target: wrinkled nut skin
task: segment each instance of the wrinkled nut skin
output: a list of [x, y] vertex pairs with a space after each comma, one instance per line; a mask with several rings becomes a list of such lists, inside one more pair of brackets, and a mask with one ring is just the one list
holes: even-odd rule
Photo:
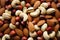
[[16, 34], [21, 37], [22, 35], [23, 37], [23, 34], [22, 30], [18, 29], [15, 29]]
[[4, 31], [7, 27], [8, 29], [8, 24], [4, 24], [0, 29], [0, 31]]
[[14, 36], [14, 40], [20, 40], [20, 37], [18, 36]]

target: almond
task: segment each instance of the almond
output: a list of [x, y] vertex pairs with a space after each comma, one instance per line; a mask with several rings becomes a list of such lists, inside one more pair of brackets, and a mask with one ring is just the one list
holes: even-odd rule
[[29, 22], [28, 24], [28, 28], [30, 32], [36, 31], [35, 30], [34, 26], [32, 22]]
[[4, 34], [9, 34], [11, 30], [12, 29], [8, 28], [4, 31]]
[[4, 31], [7, 27], [8, 29], [8, 24], [4, 24], [0, 29], [0, 31]]
[[33, 19], [32, 23], [35, 24], [38, 22], [40, 17], [37, 17]]
[[46, 15], [45, 18], [48, 19], [53, 17], [50, 15]]
[[6, 5], [5, 4], [6, 0], [1, 0], [1, 5], [2, 7]]
[[51, 4], [52, 8], [57, 8], [57, 6], [55, 2], [52, 2]]
[[53, 40], [58, 40], [55, 36]]
[[1, 8], [0, 11], [0, 15], [1, 15], [5, 12], [5, 8]]
[[31, 22], [32, 20], [32, 16], [31, 18], [30, 14], [28, 14], [28, 21]]
[[39, 26], [43, 25], [45, 22], [45, 20], [41, 20], [36, 24]]
[[38, 8], [39, 4], [40, 6], [40, 1], [37, 1], [35, 2], [33, 8], [34, 6], [34, 9]]
[[59, 24], [58, 24], [54, 27], [54, 30], [56, 33], [59, 29]]
[[31, 5], [32, 5], [38, 0], [31, 0]]
[[14, 24], [15, 24], [16, 20], [15, 16], [13, 16], [11, 20], [11, 23]]
[[32, 1], [30, 0], [26, 0], [27, 3], [30, 3]]
[[53, 0], [46, 0], [46, 2], [51, 2]]
[[23, 30], [24, 35], [28, 37], [28, 30], [29, 29], [25, 28]]
[[14, 36], [14, 40], [20, 40], [20, 37], [18, 36]]
[[23, 36], [23, 34], [22, 30], [18, 29], [15, 29], [16, 32], [18, 36]]

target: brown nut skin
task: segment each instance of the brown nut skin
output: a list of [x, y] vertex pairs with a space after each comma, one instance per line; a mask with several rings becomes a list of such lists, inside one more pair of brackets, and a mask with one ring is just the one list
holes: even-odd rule
[[14, 40], [20, 40], [20, 37], [18, 36], [14, 36]]
[[4, 34], [9, 34], [11, 30], [12, 29], [8, 28], [4, 31]]
[[22, 30], [18, 29], [15, 29], [16, 34], [21, 37], [22, 35], [23, 37], [23, 34]]
[[30, 14], [28, 14], [28, 21], [31, 22], [32, 20], [32, 16], [31, 18]]
[[54, 40], [58, 40], [55, 36], [53, 39]]
[[23, 30], [23, 34], [28, 37], [28, 35], [29, 33], [27, 28], [24, 28]]
[[0, 32], [3, 31], [8, 28], [9, 25], [7, 24], [5, 24], [0, 28]]
[[16, 17], [14, 16], [12, 16], [11, 23], [14, 24], [16, 23]]
[[49, 19], [54, 17], [50, 15], [47, 15], [46, 14], [45, 19]]
[[5, 12], [5, 8], [1, 8], [0, 11], [0, 15], [1, 15]]

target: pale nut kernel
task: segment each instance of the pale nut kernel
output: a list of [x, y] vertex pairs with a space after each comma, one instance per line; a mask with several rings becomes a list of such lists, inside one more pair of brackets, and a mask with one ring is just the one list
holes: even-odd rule
[[30, 37], [36, 37], [37, 35], [37, 33], [35, 32], [29, 32]]
[[20, 1], [18, 0], [13, 0], [11, 4], [13, 8], [14, 7], [15, 9], [16, 5], [16, 4], [20, 4]]
[[10, 39], [10, 35], [6, 34], [2, 37], [2, 40]]
[[25, 6], [25, 1], [22, 1], [21, 4], [24, 8]]
[[31, 37], [29, 37], [28, 40], [35, 40]]
[[50, 36], [49, 36], [47, 31], [44, 31], [43, 35], [44, 39], [49, 40], [50, 38]]
[[40, 30], [40, 26], [39, 28], [38, 25], [34, 25], [35, 29], [36, 30]]
[[9, 28], [14, 29], [17, 27], [11, 23], [9, 24]]
[[22, 13], [18, 16], [23, 17], [23, 21], [26, 21], [28, 19], [28, 15], [26, 13]]
[[36, 17], [40, 14], [40, 10], [38, 9], [36, 9], [36, 11], [30, 13], [30, 14], [32, 17]]
[[34, 8], [33, 7], [29, 7], [27, 10], [27, 12], [32, 13], [30, 12], [34, 12]]
[[24, 13], [27, 13], [27, 7], [24, 7], [23, 10]]
[[45, 2], [40, 5], [41, 6], [45, 8], [46, 8], [48, 7], [48, 3]]
[[45, 30], [47, 27], [47, 23], [45, 23], [41, 26], [41, 30], [44, 31], [45, 31]]
[[20, 15], [22, 12], [21, 10], [17, 10], [15, 13], [16, 16]]
[[40, 9], [41, 13], [42, 14], [46, 14], [46, 9], [44, 7], [41, 6], [37, 8]]
[[55, 36], [55, 31], [51, 31], [53, 32], [49, 34], [50, 38], [54, 38]]
[[58, 31], [57, 36], [58, 37], [60, 37], [60, 31]]
[[0, 15], [0, 20], [4, 21], [3, 20], [5, 19], [1, 16]]
[[56, 11], [55, 10], [54, 8], [51, 8], [47, 9], [47, 14], [50, 14]]

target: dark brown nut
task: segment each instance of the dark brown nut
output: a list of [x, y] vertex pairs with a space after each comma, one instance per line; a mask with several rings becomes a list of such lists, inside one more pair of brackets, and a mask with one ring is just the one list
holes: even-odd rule
[[30, 3], [32, 1], [30, 0], [26, 0], [27, 3]]
[[58, 24], [54, 27], [54, 30], [56, 33], [59, 29], [59, 24]]
[[9, 34], [11, 30], [12, 29], [8, 28], [4, 31], [4, 34]]
[[49, 26], [53, 26], [58, 23], [57, 19], [55, 18], [51, 19], [47, 19], [47, 23]]
[[18, 36], [23, 36], [23, 34], [22, 30], [18, 29], [15, 29], [16, 32]]
[[36, 1], [37, 0], [31, 0], [31, 5], [33, 5]]
[[48, 19], [53, 17], [50, 15], [46, 15], [45, 18]]
[[11, 20], [11, 23], [14, 24], [16, 23], [16, 19], [14, 15]]
[[32, 22], [29, 22], [28, 24], [28, 28], [30, 32], [36, 31], [35, 30], [34, 26]]
[[36, 24], [39, 26], [43, 25], [45, 22], [45, 20], [41, 20]]
[[4, 36], [3, 35], [3, 33], [0, 33], [0, 37]]
[[51, 2], [53, 0], [46, 0], [46, 2]]
[[6, 0], [1, 0], [1, 5], [2, 7], [6, 5], [5, 4]]
[[5, 8], [1, 8], [0, 11], [0, 15], [1, 15], [5, 12]]
[[57, 8], [57, 6], [55, 2], [52, 2], [51, 5], [52, 8]]
[[60, 11], [57, 9], [56, 8], [56, 13], [55, 14], [56, 18], [59, 18], [60, 16]]
[[32, 23], [35, 24], [39, 21], [39, 17], [37, 17], [33, 19]]
[[8, 24], [4, 24], [0, 29], [0, 31], [4, 31], [7, 27], [8, 29]]
[[20, 40], [20, 37], [18, 36], [14, 36], [14, 40]]
[[28, 21], [31, 22], [32, 20], [32, 16], [31, 18], [30, 14], [28, 14]]
[[28, 35], [29, 33], [27, 28], [24, 28], [23, 30], [23, 34], [28, 37]]

